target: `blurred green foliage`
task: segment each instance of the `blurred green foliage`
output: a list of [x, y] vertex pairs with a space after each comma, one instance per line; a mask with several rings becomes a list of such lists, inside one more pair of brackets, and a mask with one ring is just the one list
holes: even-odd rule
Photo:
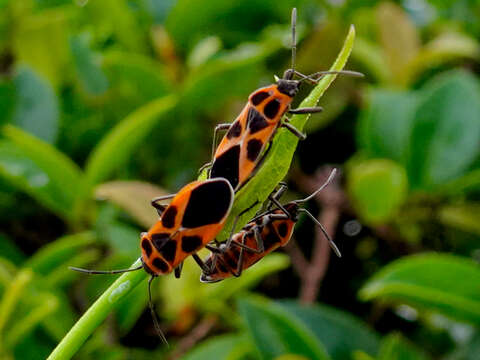
[[[299, 146], [293, 173], [312, 173], [325, 163], [343, 168], [345, 200], [335, 238], [345, 256], [340, 260], [332, 259], [316, 304], [308, 306], [294, 300], [300, 285], [286, 254], [272, 254], [237, 278], [214, 284], [199, 284], [199, 270], [191, 260], [186, 262], [181, 279], [162, 277], [154, 285], [155, 303], [172, 348], [166, 349], [157, 340], [148, 311], [145, 281], [117, 304], [116, 311], [84, 345], [77, 359], [148, 359], [165, 356], [189, 359], [317, 359], [350, 360], [423, 359], [466, 360], [478, 358], [480, 343], [479, 237], [480, 233], [480, 104], [479, 69], [480, 4], [476, 1], [374, 1], [270, 0], [266, 1], [180, 0], [6, 0], [0, 1], [0, 338], [1, 359], [45, 359], [88, 306], [115, 280], [110, 277], [87, 277], [67, 270], [67, 265], [108, 269], [126, 267], [139, 257], [138, 236], [157, 219], [148, 199], [176, 190], [197, 176], [197, 169], [208, 160], [214, 124], [233, 120], [252, 90], [267, 84], [289, 66], [290, 10], [298, 7], [298, 69], [305, 73], [327, 69], [334, 60], [351, 23], [358, 33], [348, 68], [366, 73], [366, 80], [340, 77], [320, 101], [326, 111], [312, 117], [306, 125], [309, 138]], [[297, 225], [301, 247], [309, 256], [313, 240], [307, 221]], [[362, 226], [356, 235], [343, 230], [354, 219]]]

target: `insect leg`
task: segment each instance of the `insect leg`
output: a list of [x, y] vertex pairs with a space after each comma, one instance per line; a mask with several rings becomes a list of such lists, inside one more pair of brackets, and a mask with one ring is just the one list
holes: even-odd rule
[[174, 270], [174, 274], [176, 278], [180, 278], [183, 266], [183, 260]]
[[241, 216], [250, 210], [255, 206], [258, 204], [258, 200], [257, 200], [250, 206], [239, 213], [236, 217], [233, 224], [230, 235], [226, 243], [225, 248], [226, 249], [228, 249], [230, 246], [233, 239], [233, 234], [234, 236], [236, 226]]
[[163, 213], [163, 212], [167, 206], [166, 205], [158, 204], [158, 202], [164, 200], [173, 198], [176, 194], [170, 194], [168, 195], [157, 197], [151, 200], [151, 204], [157, 211], [160, 217]]
[[216, 147], [217, 143], [217, 139], [218, 133], [221, 130], [227, 130], [231, 127], [231, 123], [222, 123], [224, 124], [219, 124], [215, 127], [214, 131], [213, 142], [212, 141], [211, 161], [205, 164], [198, 170], [200, 174], [203, 170], [212, 166]]
[[192, 254], [192, 258], [193, 257], [195, 261], [199, 266], [202, 270], [204, 272], [208, 274], [210, 270], [210, 268], [201, 260], [199, 256], [195, 253], [196, 254]]
[[287, 122], [283, 122], [281, 126], [286, 128], [287, 129], [293, 134], [299, 138], [300, 140], [304, 140], [306, 137], [306, 135], [294, 127], [294, 126]]

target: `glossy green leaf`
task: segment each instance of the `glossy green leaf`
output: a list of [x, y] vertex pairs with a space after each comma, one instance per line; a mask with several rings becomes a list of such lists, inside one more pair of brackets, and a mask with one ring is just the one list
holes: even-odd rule
[[428, 358], [425, 354], [418, 349], [407, 341], [399, 334], [393, 334], [389, 335], [382, 340], [382, 344], [377, 359], [380, 360], [427, 360]]
[[0, 125], [5, 125], [9, 120], [10, 122], [13, 115], [15, 108], [17, 95], [16, 92], [16, 88], [14, 82], [11, 80], [0, 79]]
[[352, 165], [347, 174], [347, 188], [354, 206], [360, 216], [368, 223], [382, 223], [391, 219], [396, 213], [406, 198], [407, 188], [407, 180], [406, 173], [403, 167], [390, 160], [382, 159], [374, 159], [365, 161]]
[[416, 94], [412, 92], [404, 92], [380, 89], [376, 89], [369, 92], [369, 103], [367, 108], [363, 111], [358, 125], [357, 134], [359, 144], [362, 150], [364, 150], [372, 157], [382, 157], [389, 158], [404, 164], [408, 155], [410, 143], [410, 136], [414, 114], [416, 109]]
[[339, 360], [345, 359], [346, 360], [352, 359], [352, 355], [356, 350], [361, 350], [374, 357], [378, 351], [380, 343], [379, 336], [358, 319], [347, 313], [324, 305], [318, 305], [310, 306], [299, 304], [293, 301], [283, 301], [279, 304], [290, 313], [304, 323], [316, 336], [325, 347], [332, 359]]
[[451, 255], [426, 254], [406, 257], [388, 265], [370, 279], [359, 292], [359, 296], [364, 300], [385, 300], [397, 303], [405, 303], [423, 310], [439, 312], [454, 319], [480, 324], [480, 293], [477, 288], [480, 281], [480, 266], [469, 259]]
[[97, 146], [89, 157], [86, 168], [86, 173], [89, 184], [94, 185], [109, 177], [113, 171], [124, 164], [133, 154], [137, 147], [159, 120], [163, 116], [174, 106], [176, 101], [174, 97], [170, 96], [155, 100], [145, 105], [132, 113], [116, 126]]
[[315, 359], [320, 360], [329, 358], [323, 346], [315, 337], [311, 330], [299, 320], [286, 311], [280, 306], [272, 302], [262, 298], [250, 296], [238, 300], [238, 309], [246, 324], [251, 337], [262, 359], [270, 359], [283, 354], [294, 354], [303, 355], [310, 359]]
[[76, 196], [80, 194], [82, 183], [82, 173], [74, 163], [64, 155], [48, 144], [27, 134], [21, 130], [9, 125], [3, 128], [3, 133], [9, 140], [0, 142], [0, 174], [21, 190], [26, 192], [42, 204], [60, 216], [68, 219], [74, 217], [73, 206]]
[[184, 360], [210, 360], [214, 359], [231, 360], [237, 360], [244, 359], [247, 354], [251, 354], [253, 351], [253, 346], [243, 335], [222, 335], [207, 340], [198, 345], [181, 358]]
[[49, 143], [54, 143], [57, 137], [59, 124], [59, 106], [56, 94], [48, 82], [26, 66], [23, 66], [18, 69], [14, 79], [16, 99], [16, 104], [12, 119], [13, 124]]
[[480, 153], [480, 121], [480, 88], [477, 80], [469, 73], [462, 71], [452, 71], [443, 74], [432, 80], [424, 87], [415, 116], [411, 136], [411, 146], [409, 154], [409, 178], [414, 188], [429, 189], [463, 175]]
[[88, 93], [95, 96], [101, 95], [107, 90], [109, 85], [106, 77], [102, 70], [98, 61], [89, 46], [86, 36], [73, 36], [70, 40], [70, 46], [74, 63], [75, 65], [78, 77], [83, 90]]

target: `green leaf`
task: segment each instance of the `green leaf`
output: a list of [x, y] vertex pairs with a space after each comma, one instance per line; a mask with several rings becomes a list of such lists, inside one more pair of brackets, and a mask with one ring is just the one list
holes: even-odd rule
[[414, 188], [429, 189], [463, 175], [480, 153], [480, 121], [480, 92], [477, 79], [472, 75], [463, 71], [449, 71], [432, 80], [424, 87], [415, 116], [411, 137], [411, 145], [408, 171], [410, 180]]
[[76, 234], [64, 236], [46, 245], [39, 250], [25, 262], [24, 266], [33, 269], [35, 273], [44, 275], [48, 274], [60, 266], [66, 264], [73, 257], [83, 250], [90, 248], [97, 240], [96, 236], [91, 232], [84, 232]]
[[8, 259], [12, 262], [16, 264], [20, 264], [24, 261], [26, 257], [21, 250], [17, 248], [17, 247], [10, 239], [5, 236], [1, 234], [0, 235], [0, 252], [1, 256]]
[[150, 201], [155, 197], [167, 195], [166, 191], [155, 185], [146, 182], [134, 181], [115, 181], [102, 184], [97, 187], [95, 191], [96, 198], [110, 201], [124, 210], [141, 225], [147, 228], [151, 227], [158, 219], [158, 214], [154, 208], [150, 205]]
[[382, 159], [374, 159], [365, 161], [352, 165], [347, 174], [347, 188], [354, 206], [359, 215], [368, 223], [383, 223], [390, 220], [397, 212], [399, 208], [405, 200], [407, 191], [407, 177], [404, 168], [390, 160]]
[[299, 304], [293, 301], [283, 301], [279, 304], [291, 314], [303, 322], [317, 337], [325, 347], [332, 359], [339, 360], [346, 359], [344, 360], [352, 359], [352, 355], [356, 350], [361, 350], [370, 355], [375, 356], [378, 351], [380, 343], [379, 336], [358, 319], [347, 313], [327, 306], [321, 305], [308, 306]]
[[398, 5], [391, 2], [382, 2], [376, 9], [376, 14], [380, 39], [384, 54], [389, 64], [391, 72], [394, 75], [396, 82], [401, 84], [405, 73], [405, 67], [417, 54], [420, 48], [420, 36], [415, 26], [405, 11]]
[[427, 254], [406, 257], [388, 265], [370, 279], [358, 293], [362, 300], [386, 300], [397, 303], [406, 303], [423, 310], [439, 312], [454, 319], [480, 324], [480, 293], [477, 288], [480, 281], [480, 266], [469, 259], [450, 255]]
[[382, 344], [379, 353], [378, 360], [427, 360], [428, 358], [425, 354], [418, 349], [407, 341], [399, 334], [393, 334], [389, 335], [382, 340]]
[[130, 158], [137, 147], [148, 134], [160, 118], [166, 114], [175, 105], [176, 101], [173, 95], [155, 100], [147, 104], [130, 114], [113, 129], [108, 134], [97, 146], [89, 157], [86, 168], [86, 174], [90, 185], [94, 185], [109, 177], [111, 173], [124, 164]]
[[19, 63], [28, 65], [45, 78], [52, 84], [54, 88], [58, 88], [67, 77], [65, 75], [69, 68], [68, 30], [68, 23], [71, 19], [74, 7], [73, 6], [63, 6], [37, 12], [33, 14], [22, 14], [17, 21], [15, 33], [11, 38], [15, 60]]
[[252, 288], [268, 275], [286, 269], [290, 264], [288, 255], [278, 253], [274, 253], [267, 256], [250, 268], [242, 272], [242, 276], [238, 278], [232, 278], [226, 279], [218, 283], [210, 284], [206, 290], [205, 288], [205, 300], [210, 307], [215, 307], [219, 301], [225, 301], [244, 290]]
[[42, 204], [62, 217], [69, 219], [74, 217], [73, 207], [75, 198], [82, 191], [82, 172], [71, 160], [51, 146], [13, 126], [7, 124], [1, 133], [11, 141], [0, 141], [0, 148], [0, 174], [7, 178], [12, 184], [29, 194]]
[[261, 358], [270, 359], [283, 354], [294, 354], [303, 355], [310, 359], [315, 359], [320, 360], [329, 358], [322, 344], [317, 340], [312, 332], [301, 322], [280, 306], [265, 299], [258, 297], [250, 296], [238, 300], [238, 308], [241, 315], [244, 319], [252, 339], [260, 354]]
[[236, 334], [234, 335], [227, 335], [217, 336], [201, 343], [194, 348], [181, 358], [184, 360], [210, 360], [214, 359], [231, 360], [237, 360], [244, 359], [247, 354], [251, 354], [253, 351], [253, 346], [244, 336]]
[[107, 90], [109, 85], [106, 77], [95, 58], [95, 55], [89, 47], [86, 36], [81, 36], [77, 35], [70, 38], [70, 46], [74, 63], [80, 83], [84, 91], [92, 95], [98, 96], [102, 94]]
[[[256, 201], [263, 203], [279, 183], [287, 174], [296, 148], [298, 143], [298, 138], [286, 129], [280, 129], [273, 140], [268, 154], [256, 174], [243, 188], [238, 191], [235, 202], [223, 230], [218, 237], [220, 239], [227, 239], [232, 228], [234, 219], [243, 211], [253, 205]], [[312, 107], [316, 105], [321, 97], [336, 77], [336, 75], [327, 75], [322, 78], [317, 85], [301, 103], [298, 107]], [[341, 71], [346, 63], [352, 50], [355, 37], [355, 29], [351, 25], [343, 46], [334, 63], [329, 70]], [[299, 130], [302, 131], [310, 115], [293, 115], [290, 123]], [[254, 214], [258, 209], [258, 205], [242, 216], [238, 222], [238, 229], [247, 222]]]
[[201, 40], [210, 35], [221, 35], [222, 41], [230, 48], [241, 42], [254, 40], [262, 28], [269, 24], [276, 23], [289, 24], [289, 20], [292, 4], [291, 0], [268, 0], [259, 2], [254, 0], [235, 2], [219, 0], [178, 0], [170, 12], [165, 24], [167, 30], [179, 50], [183, 53], [187, 53]]
[[421, 74], [434, 67], [439, 67], [445, 64], [449, 64], [455, 61], [459, 61], [467, 59], [478, 61], [480, 54], [480, 45], [477, 39], [457, 32], [446, 32], [426, 44], [421, 49], [417, 55], [405, 69], [404, 76], [406, 83], [413, 83], [418, 80]]
[[14, 83], [12, 80], [0, 79], [0, 125], [3, 125], [10, 121], [13, 115], [15, 108], [17, 95], [16, 92], [16, 88]]
[[476, 360], [480, 351], [480, 336], [477, 331], [472, 338], [468, 343], [458, 346], [454, 351], [443, 359], [446, 360]]
[[357, 135], [359, 144], [362, 149], [367, 151], [370, 156], [379, 158], [383, 157], [392, 159], [402, 164], [406, 164], [410, 143], [410, 136], [412, 124], [417, 102], [416, 100], [417, 96], [411, 92], [404, 92], [380, 89], [375, 89], [369, 92], [369, 102], [368, 106], [361, 115], [357, 130]]
[[23, 66], [18, 69], [14, 79], [16, 98], [16, 105], [12, 120], [13, 124], [49, 143], [54, 143], [57, 137], [59, 122], [59, 107], [56, 95], [50, 84], [43, 79], [28, 67]]
[[478, 220], [478, 214], [480, 214], [480, 203], [466, 203], [464, 204], [457, 204], [445, 205], [439, 210], [438, 217], [441, 222], [449, 226], [479, 235], [480, 235], [480, 224]]
[[161, 63], [157, 62], [146, 56], [118, 51], [112, 51], [105, 54], [102, 63], [102, 67], [108, 77], [114, 97], [114, 102], [125, 101], [137, 105], [141, 105], [147, 102], [168, 94], [172, 90], [172, 86], [167, 78], [164, 67]]

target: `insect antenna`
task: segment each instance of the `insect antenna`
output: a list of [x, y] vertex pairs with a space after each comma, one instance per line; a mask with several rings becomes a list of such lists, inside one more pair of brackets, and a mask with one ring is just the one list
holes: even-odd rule
[[293, 73], [295, 72], [296, 54], [296, 45], [297, 47], [296, 40], [296, 22], [297, 12], [296, 8], [293, 8], [292, 11], [291, 21], [292, 37], [292, 42], [291, 46], [292, 54], [292, 59], [291, 68]]
[[112, 270], [108, 270], [104, 271], [96, 270], [85, 269], [76, 267], [69, 266], [69, 269], [75, 271], [89, 274], [93, 275], [94, 274], [116, 274], [135, 271], [142, 269], [143, 269], [143, 265], [141, 265], [135, 268], [124, 269]]
[[306, 202], [310, 200], [314, 197], [328, 185], [332, 180], [336, 174], [337, 170], [334, 168], [331, 172], [328, 178], [323, 185], [319, 188], [313, 193], [307, 197], [303, 199], [293, 201], [298, 204]]
[[167, 340], [160, 327], [160, 326], [157, 315], [155, 311], [152, 299], [151, 286], [152, 281], [153, 283], [154, 276], [151, 276], [148, 282], [148, 284], [149, 306], [155, 329], [160, 339], [169, 347], [169, 344]]
[[307, 210], [303, 208], [301, 208], [297, 211], [301, 212], [306, 213], [316, 224], [321, 230], [328, 242], [330, 246], [335, 253], [338, 257], [341, 257], [341, 254], [338, 248], [329, 235], [327, 231], [323, 225]]
[[[303, 208], [298, 209], [298, 211], [307, 214], [316, 224], [321, 230], [328, 242], [330, 246], [337, 256], [341, 258], [341, 254], [338, 248], [331, 238], [323, 225], [307, 210]], [[337, 170], [334, 168], [331, 172], [328, 178], [322, 186], [313, 193], [304, 199], [293, 201], [298, 204], [303, 203], [308, 201], [314, 197], [330, 183], [336, 174]]]

